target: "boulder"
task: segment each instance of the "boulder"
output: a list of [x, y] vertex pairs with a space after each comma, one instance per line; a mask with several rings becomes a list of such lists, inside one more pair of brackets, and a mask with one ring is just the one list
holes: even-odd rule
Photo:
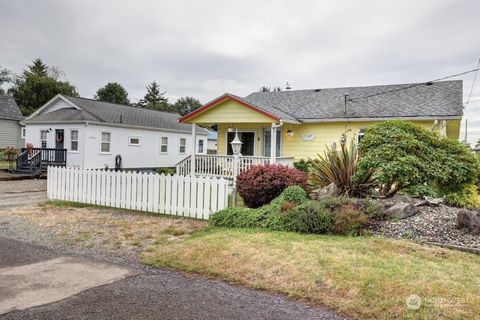
[[480, 216], [478, 212], [464, 209], [460, 209], [457, 214], [456, 223], [456, 228], [459, 229], [463, 229], [467, 230], [469, 233], [476, 235], [480, 235]]
[[404, 218], [410, 217], [418, 213], [419, 209], [414, 205], [410, 203], [406, 203], [402, 202], [403, 203], [398, 203], [388, 208], [386, 211], [387, 216], [390, 217], [401, 219], [406, 219]]
[[426, 206], [424, 205], [433, 206], [438, 206], [444, 202], [444, 200], [445, 199], [441, 198], [427, 197], [427, 196], [423, 198], [426, 200], [423, 200], [415, 204], [417, 206]]
[[327, 186], [319, 190], [317, 197], [317, 200], [320, 200], [324, 198], [331, 197], [336, 197], [338, 194], [338, 190], [337, 186], [333, 183], [332, 183]]

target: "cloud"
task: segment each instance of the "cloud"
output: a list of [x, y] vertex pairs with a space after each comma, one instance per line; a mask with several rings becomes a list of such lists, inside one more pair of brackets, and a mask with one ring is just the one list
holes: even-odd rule
[[[105, 1], [18, 0], [0, 2], [0, 64], [18, 73], [33, 59], [39, 57], [65, 71], [69, 80], [76, 85], [82, 96], [91, 97], [99, 87], [110, 81], [120, 82], [127, 88], [133, 101], [143, 97], [146, 83], [156, 80], [171, 100], [187, 95], [196, 97], [205, 102], [226, 91], [243, 96], [263, 85], [283, 87], [288, 80], [295, 89], [416, 82], [425, 81], [474, 68], [480, 54], [476, 40], [480, 35], [480, 20], [476, 17], [480, 7], [480, 2], [462, 0], [386, 1], [341, 1], [330, 2], [309, 0], [299, 1], [274, 0], [265, 1], [241, 0], [233, 2], [216, 0], [196, 1], [139, 1], [109, 0]], [[480, 101], [472, 101], [466, 110], [469, 121], [470, 140], [479, 139]], [[464, 95], [467, 96], [474, 76], [467, 74], [464, 78]], [[472, 96], [480, 98], [480, 83], [478, 83]]]

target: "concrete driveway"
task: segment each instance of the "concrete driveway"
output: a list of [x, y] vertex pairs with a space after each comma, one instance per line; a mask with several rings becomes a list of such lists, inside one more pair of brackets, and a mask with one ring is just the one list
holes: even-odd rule
[[302, 303], [288, 300], [283, 297], [262, 292], [234, 286], [218, 281], [195, 276], [188, 276], [168, 270], [151, 269], [140, 265], [123, 265], [80, 256], [71, 257], [59, 252], [39, 246], [0, 237], [0, 312], [4, 312], [0, 319], [249, 319], [342, 319], [342, 317], [321, 308], [311, 308]]
[[0, 210], [9, 209], [9, 208], [33, 204], [47, 200], [46, 192], [47, 186], [47, 179], [41, 179], [35, 180], [31, 179], [26, 180], [4, 181], [0, 181]]

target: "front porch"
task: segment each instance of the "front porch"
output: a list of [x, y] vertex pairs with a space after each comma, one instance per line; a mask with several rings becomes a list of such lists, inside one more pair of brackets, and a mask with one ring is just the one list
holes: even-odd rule
[[294, 165], [293, 164], [294, 157], [276, 157], [275, 162], [271, 162], [271, 158], [262, 156], [238, 156], [238, 157], [231, 155], [214, 155], [196, 154], [192, 163], [192, 155], [188, 156], [176, 165], [176, 173], [179, 175], [199, 175], [221, 177], [229, 179], [233, 179], [242, 171], [254, 165], [262, 165], [274, 163], [290, 166]]

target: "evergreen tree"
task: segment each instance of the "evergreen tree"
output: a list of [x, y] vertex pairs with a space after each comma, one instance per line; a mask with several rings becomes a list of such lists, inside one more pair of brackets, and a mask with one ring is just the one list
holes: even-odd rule
[[128, 96], [128, 93], [124, 87], [118, 83], [114, 82], [112, 83], [108, 83], [103, 87], [97, 90], [94, 98], [100, 101], [114, 103], [118, 104], [129, 105], [130, 103]]
[[183, 97], [179, 99], [178, 99], [173, 106], [173, 111], [182, 115], [182, 116], [187, 114], [201, 107], [202, 105], [200, 101], [199, 100], [192, 97]]
[[172, 111], [172, 106], [168, 103], [168, 99], [165, 97], [166, 91], [162, 92], [160, 90], [160, 86], [154, 81], [146, 87], [147, 92], [143, 99], [138, 102], [137, 106], [149, 109], [157, 110], [162, 111]]
[[41, 77], [45, 77], [48, 76], [48, 66], [45, 64], [43, 62], [39, 57], [32, 62], [33, 64], [29, 66], [28, 65], [28, 70], [24, 70], [23, 75], [25, 77], [27, 77], [32, 74], [37, 75]]
[[13, 95], [23, 114], [23, 115], [28, 116], [51, 99], [58, 94], [62, 94], [70, 96], [78, 96], [78, 93], [75, 87], [67, 81], [60, 81], [49, 76], [48, 73], [48, 66], [43, 63], [40, 59], [36, 59], [33, 64], [27, 67], [28, 69], [23, 72], [22, 76], [16, 78], [12, 86], [8, 91], [8, 93]]
[[263, 86], [259, 88], [258, 92], [270, 92], [271, 90], [271, 88], [267, 86], [263, 85]]

